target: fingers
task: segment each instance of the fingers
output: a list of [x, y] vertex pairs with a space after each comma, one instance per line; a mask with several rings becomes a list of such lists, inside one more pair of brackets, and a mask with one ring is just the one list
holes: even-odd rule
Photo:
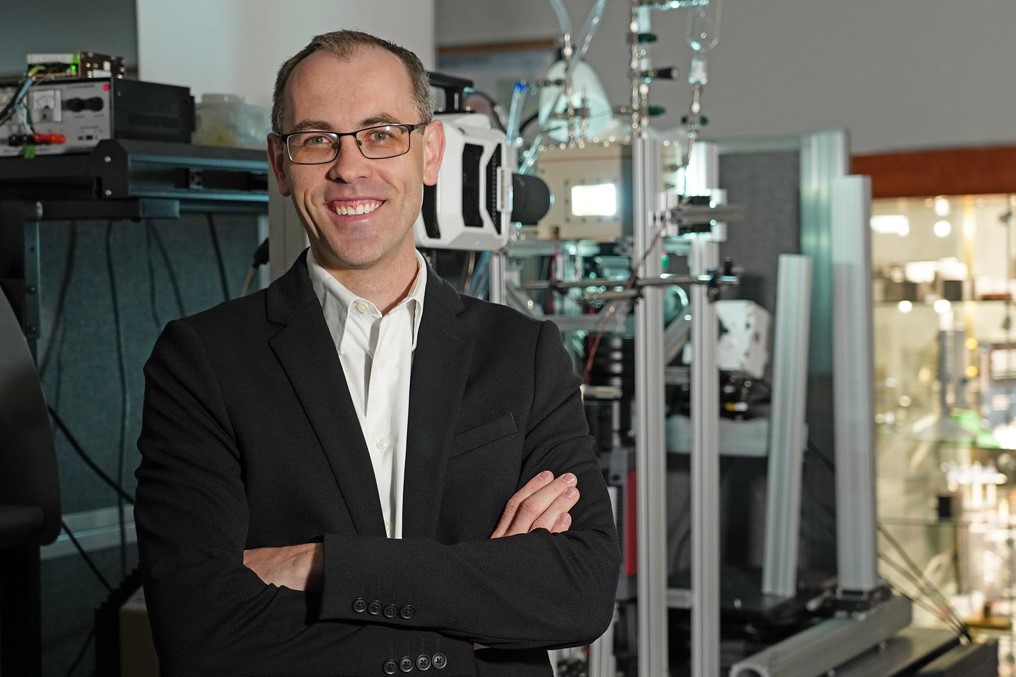
[[506, 504], [504, 511], [493, 533], [490, 538], [499, 538], [505, 535], [515, 516], [517, 510], [522, 502], [547, 485], [555, 478], [550, 471], [543, 471], [535, 476], [513, 495]]
[[550, 529], [551, 533], [561, 533], [566, 532], [570, 528], [572, 519], [569, 513], [565, 513], [561, 515]]
[[[556, 496], [535, 520], [525, 528], [525, 523], [516, 519], [517, 527], [521, 530], [517, 533], [526, 533], [538, 529], [545, 529], [554, 533], [559, 533], [566, 530], [570, 524], [569, 510], [574, 507], [580, 496], [578, 489], [573, 485], [566, 484], [564, 490]], [[542, 498], [542, 494], [537, 493], [530, 500]]]
[[576, 486], [577, 478], [571, 473], [566, 473], [555, 479], [551, 473], [545, 471], [534, 478], [509, 499], [501, 518], [491, 538], [522, 534], [541, 528], [557, 534], [570, 528], [571, 518], [568, 512], [576, 505], [580, 495]]

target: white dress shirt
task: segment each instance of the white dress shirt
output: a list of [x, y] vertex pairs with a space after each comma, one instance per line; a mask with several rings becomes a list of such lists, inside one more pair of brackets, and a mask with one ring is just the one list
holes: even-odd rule
[[372, 463], [386, 529], [388, 537], [401, 538], [404, 478], [412, 359], [422, 314], [427, 268], [422, 256], [417, 251], [418, 272], [409, 293], [384, 316], [373, 303], [352, 293], [316, 262], [308, 250], [307, 263], [312, 286], [321, 304], [325, 320], [334, 341]]

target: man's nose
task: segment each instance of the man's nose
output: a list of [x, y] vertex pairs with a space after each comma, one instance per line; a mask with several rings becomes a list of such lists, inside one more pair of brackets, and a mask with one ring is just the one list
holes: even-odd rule
[[328, 174], [330, 179], [346, 182], [350, 182], [367, 174], [370, 170], [370, 160], [364, 157], [359, 148], [355, 137], [350, 136], [339, 138], [337, 156], [332, 163]]

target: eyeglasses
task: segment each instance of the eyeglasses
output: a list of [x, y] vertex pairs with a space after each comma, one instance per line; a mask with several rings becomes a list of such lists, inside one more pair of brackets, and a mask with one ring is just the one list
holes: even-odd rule
[[341, 137], [353, 136], [362, 155], [368, 159], [384, 159], [400, 156], [409, 152], [411, 145], [411, 134], [414, 130], [426, 127], [429, 122], [414, 124], [388, 124], [368, 127], [356, 131], [342, 133], [322, 131], [303, 131], [279, 135], [280, 140], [285, 144], [289, 158], [294, 164], [324, 164], [334, 161], [338, 156]]

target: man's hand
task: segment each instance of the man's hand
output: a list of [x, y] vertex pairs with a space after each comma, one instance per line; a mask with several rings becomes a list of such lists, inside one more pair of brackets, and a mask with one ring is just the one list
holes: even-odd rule
[[290, 546], [257, 548], [244, 551], [243, 563], [248, 568], [255, 572], [263, 582], [300, 591], [314, 592], [321, 590], [323, 567], [323, 545], [319, 543], [312, 543]]
[[490, 539], [528, 533], [537, 529], [548, 529], [552, 534], [567, 531], [571, 524], [571, 517], [569, 511], [578, 501], [577, 479], [573, 473], [566, 473], [555, 479], [551, 471], [543, 471], [528, 482], [508, 500], [501, 518]]
[[[566, 532], [571, 524], [570, 509], [578, 502], [577, 478], [569, 472], [555, 479], [551, 471], [544, 471], [533, 478], [509, 499], [497, 527], [491, 535], [491, 539], [526, 533], [538, 529], [546, 529], [553, 533]], [[256, 548], [244, 551], [243, 563], [265, 583], [300, 591], [313, 592], [321, 590], [323, 570], [323, 546], [319, 543], [288, 546]]]

